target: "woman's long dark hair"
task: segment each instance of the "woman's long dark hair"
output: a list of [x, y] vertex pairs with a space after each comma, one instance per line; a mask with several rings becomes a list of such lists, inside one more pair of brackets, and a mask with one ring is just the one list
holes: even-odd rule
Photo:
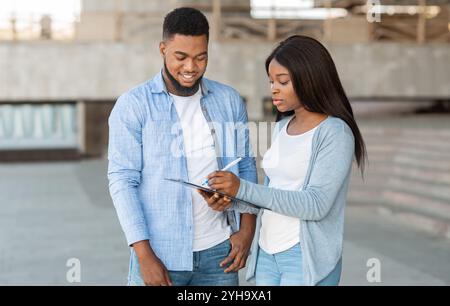
[[[351, 106], [343, 88], [334, 63], [329, 53], [321, 43], [314, 39], [306, 36], [294, 35], [281, 42], [272, 52], [266, 60], [265, 64], [267, 75], [270, 62], [274, 59], [289, 71], [292, 83], [295, 91], [302, 105], [309, 111], [333, 116], [341, 119], [346, 122], [351, 129], [355, 139], [355, 155], [357, 163], [363, 176], [367, 153], [365, 144], [359, 129], [355, 120]], [[277, 121], [287, 116], [293, 115], [295, 111], [281, 112], [277, 111]]]

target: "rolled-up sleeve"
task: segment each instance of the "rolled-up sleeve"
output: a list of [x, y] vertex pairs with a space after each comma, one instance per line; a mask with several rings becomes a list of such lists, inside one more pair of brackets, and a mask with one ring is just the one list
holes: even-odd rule
[[138, 193], [138, 187], [141, 181], [142, 161], [142, 115], [137, 107], [137, 101], [131, 94], [124, 94], [117, 101], [113, 109], [109, 118], [108, 172], [109, 188], [110, 194], [122, 228], [128, 243], [130, 245], [136, 242], [149, 239], [149, 232]]

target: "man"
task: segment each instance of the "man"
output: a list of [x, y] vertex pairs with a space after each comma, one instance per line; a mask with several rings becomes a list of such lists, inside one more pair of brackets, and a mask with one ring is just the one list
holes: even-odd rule
[[[255, 162], [249, 151], [248, 130], [243, 133], [219, 128], [231, 122], [245, 127], [247, 123], [247, 114], [242, 100], [237, 92], [228, 86], [203, 78], [208, 60], [209, 25], [204, 15], [197, 10], [190, 8], [177, 8], [165, 17], [163, 28], [163, 40], [160, 44], [160, 53], [164, 62], [163, 70], [151, 80], [128, 91], [119, 98], [109, 118], [110, 133], [108, 157], [109, 161], [108, 175], [110, 192], [123, 230], [131, 250], [130, 267], [128, 285], [238, 285], [237, 271], [245, 266], [255, 227], [255, 216], [248, 214], [239, 215], [233, 211], [223, 212], [213, 211], [196, 191], [163, 179], [168, 178], [182, 179], [200, 184], [210, 172], [220, 169], [240, 155], [243, 159], [229, 170], [249, 181], [257, 182]], [[237, 147], [244, 147], [244, 157], [239, 153]]]

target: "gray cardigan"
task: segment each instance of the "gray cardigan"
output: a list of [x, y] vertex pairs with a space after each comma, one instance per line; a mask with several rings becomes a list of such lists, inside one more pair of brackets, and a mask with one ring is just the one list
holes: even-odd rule
[[[269, 179], [265, 177], [264, 186], [252, 183], [242, 179], [240, 181], [240, 187], [236, 197], [255, 204], [259, 207], [271, 210], [275, 212], [300, 219], [300, 244], [303, 256], [304, 278], [307, 285], [315, 285], [327, 276], [334, 268], [342, 256], [344, 223], [344, 215], [348, 186], [354, 154], [354, 136], [348, 125], [341, 119], [330, 116], [320, 123], [313, 136], [311, 158], [303, 186], [299, 191], [282, 190], [268, 187]], [[257, 214], [256, 230], [248, 263], [247, 280], [254, 278], [259, 245], [259, 234], [261, 226], [261, 218], [263, 210], [258, 210], [240, 202], [235, 202], [233, 208], [241, 212]], [[275, 127], [274, 135], [281, 130], [291, 117], [279, 121]]]

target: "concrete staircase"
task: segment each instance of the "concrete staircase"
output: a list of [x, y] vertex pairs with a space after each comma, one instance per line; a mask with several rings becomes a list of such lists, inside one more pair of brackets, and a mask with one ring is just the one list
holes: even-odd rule
[[348, 204], [370, 207], [383, 214], [388, 218], [394, 218], [400, 222], [439, 236], [443, 236], [450, 239], [450, 130], [448, 126], [450, 116], [430, 116], [428, 125], [426, 117], [422, 117], [417, 121], [412, 118], [408, 120], [400, 120], [398, 125], [392, 120], [386, 125], [384, 121], [364, 123], [360, 125], [363, 136], [366, 142], [369, 158], [369, 162], [363, 181], [358, 168], [354, 167], [351, 182], [349, 189]]

